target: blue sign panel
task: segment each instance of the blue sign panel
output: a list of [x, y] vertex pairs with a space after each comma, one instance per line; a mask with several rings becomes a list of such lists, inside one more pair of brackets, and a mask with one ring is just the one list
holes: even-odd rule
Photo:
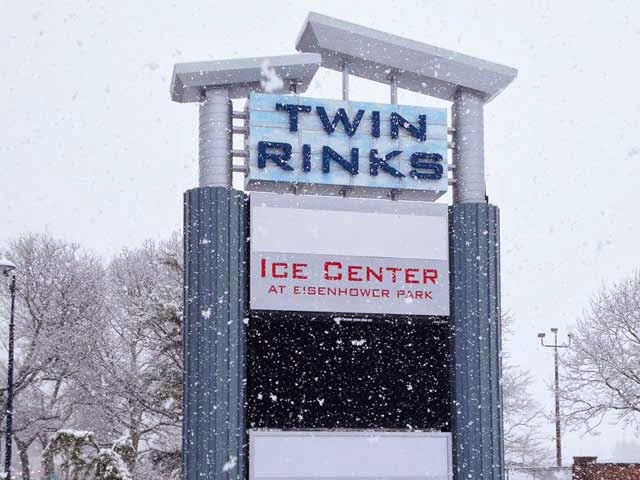
[[352, 192], [357, 196], [387, 196], [390, 191], [399, 192], [406, 198], [435, 199], [447, 191], [447, 109], [316, 99], [290, 95], [275, 95], [251, 93], [249, 100], [249, 168], [245, 183], [248, 190], [283, 191], [294, 185], [304, 191], [316, 191], [320, 193]]

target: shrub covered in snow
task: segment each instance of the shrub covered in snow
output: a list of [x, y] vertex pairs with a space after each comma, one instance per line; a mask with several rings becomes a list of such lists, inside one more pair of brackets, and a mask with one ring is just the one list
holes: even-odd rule
[[130, 453], [130, 442], [123, 440], [117, 441], [113, 448], [107, 449], [97, 447], [94, 432], [70, 430], [61, 430], [54, 433], [43, 453], [43, 463], [49, 465], [57, 464], [61, 474], [70, 480], [133, 480], [128, 465], [116, 449], [126, 455]]

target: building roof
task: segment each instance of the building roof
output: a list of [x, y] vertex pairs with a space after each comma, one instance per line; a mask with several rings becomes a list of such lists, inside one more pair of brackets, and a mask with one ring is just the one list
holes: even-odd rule
[[574, 463], [573, 470], [573, 480], [640, 480], [640, 464], [636, 463], [596, 463], [595, 461], [586, 463]]

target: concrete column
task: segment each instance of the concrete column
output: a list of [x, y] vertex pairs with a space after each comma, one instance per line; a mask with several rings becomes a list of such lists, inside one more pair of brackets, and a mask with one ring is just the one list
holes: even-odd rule
[[246, 463], [245, 389], [245, 319], [248, 306], [247, 295], [247, 199], [243, 193], [225, 187], [205, 187], [186, 191], [184, 199], [184, 248], [185, 262], [184, 323], [183, 328], [184, 362], [182, 478], [186, 480], [244, 480]]
[[452, 345], [452, 396], [453, 400], [452, 423], [454, 474], [455, 480], [503, 480], [504, 474], [501, 374], [500, 272], [499, 263], [499, 211], [497, 207], [483, 203], [459, 203], [450, 207], [450, 262]]
[[483, 100], [480, 93], [460, 87], [453, 96], [452, 115], [452, 123], [455, 130], [455, 147], [453, 151], [453, 162], [455, 166], [455, 176], [456, 182], [453, 187], [453, 203], [484, 203], [486, 199], [486, 189], [484, 165], [483, 112]]
[[220, 88], [206, 90], [206, 100], [200, 104], [199, 113], [199, 183], [200, 187], [211, 186], [217, 186], [230, 187], [232, 180], [232, 160], [231, 156], [232, 144], [232, 105], [228, 89]]

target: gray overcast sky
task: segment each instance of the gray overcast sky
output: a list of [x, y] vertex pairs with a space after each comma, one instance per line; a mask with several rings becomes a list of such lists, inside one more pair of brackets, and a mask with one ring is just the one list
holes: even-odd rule
[[[0, 43], [3, 49], [0, 70], [0, 243], [26, 231], [43, 231], [74, 240], [105, 256], [149, 237], [163, 237], [181, 225], [181, 194], [197, 182], [197, 106], [172, 103], [169, 98], [170, 73], [175, 62], [294, 53], [294, 42], [308, 9], [519, 68], [519, 78], [486, 108], [486, 153], [489, 195], [502, 211], [503, 304], [515, 317], [516, 360], [533, 369], [540, 379], [537, 395], [549, 398], [543, 383], [551, 378], [551, 354], [536, 347], [536, 332], [557, 325], [565, 331], [603, 283], [618, 280], [638, 269], [640, 181], [640, 69], [636, 60], [640, 47], [640, 1], [511, 1], [326, 0], [322, 2], [285, 1], [99, 2], [69, 0], [18, 2], [1, 0]], [[564, 455], [611, 455], [615, 443], [635, 438], [633, 432], [606, 427], [601, 438], [568, 435]], [[339, 97], [339, 79], [333, 72], [320, 72], [307, 94], [322, 97]], [[354, 79], [351, 96], [357, 100], [388, 101], [387, 89]], [[401, 104], [444, 104], [401, 91]]]

